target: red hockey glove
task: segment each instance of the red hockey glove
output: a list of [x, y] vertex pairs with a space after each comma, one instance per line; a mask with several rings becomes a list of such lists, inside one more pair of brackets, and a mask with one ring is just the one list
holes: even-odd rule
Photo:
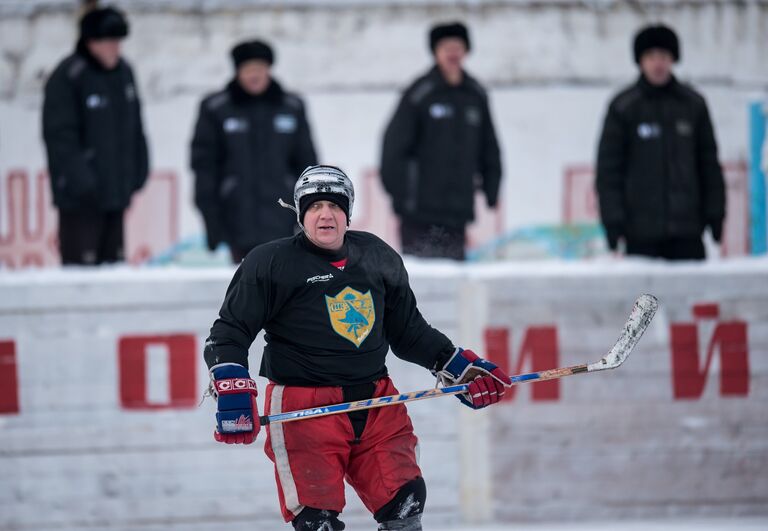
[[214, 397], [217, 401], [217, 425], [214, 435], [216, 441], [231, 444], [250, 444], [254, 441], [260, 430], [257, 402], [257, 389], [255, 381], [251, 379], [247, 369], [237, 363], [226, 363], [211, 367], [211, 390]]
[[454, 353], [444, 365], [442, 369], [435, 373], [440, 383], [444, 386], [450, 386], [469, 382], [469, 393], [457, 395], [458, 399], [466, 405], [474, 409], [480, 409], [497, 402], [504, 396], [505, 386], [511, 385], [511, 380], [505, 372], [492, 363], [477, 356], [473, 351], [457, 348]]

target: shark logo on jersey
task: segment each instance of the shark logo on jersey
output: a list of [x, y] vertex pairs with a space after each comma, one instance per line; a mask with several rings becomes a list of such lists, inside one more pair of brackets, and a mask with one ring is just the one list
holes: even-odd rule
[[373, 299], [370, 290], [364, 294], [348, 286], [333, 297], [325, 297], [331, 324], [335, 332], [359, 347], [372, 330], [375, 320], [375, 313]]

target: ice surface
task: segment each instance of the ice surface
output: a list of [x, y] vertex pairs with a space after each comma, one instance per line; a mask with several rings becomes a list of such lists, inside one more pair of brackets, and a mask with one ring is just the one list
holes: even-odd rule
[[585, 531], [685, 531], [693, 530], [700, 531], [765, 531], [768, 527], [768, 517], [758, 518], [731, 519], [719, 518], [706, 519], [702, 518], [690, 519], [648, 520], [626, 521], [593, 522], [571, 523], [501, 524], [493, 524], [486, 526], [471, 526], [451, 528], [456, 531]]

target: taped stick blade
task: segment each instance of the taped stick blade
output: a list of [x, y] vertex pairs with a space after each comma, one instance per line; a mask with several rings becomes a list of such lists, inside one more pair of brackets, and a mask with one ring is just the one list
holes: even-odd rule
[[642, 294], [635, 302], [631, 313], [624, 325], [622, 333], [615, 344], [608, 353], [599, 361], [588, 365], [588, 371], [596, 371], [616, 368], [626, 360], [637, 344], [653, 318], [658, 308], [658, 300], [655, 296], [648, 294]]

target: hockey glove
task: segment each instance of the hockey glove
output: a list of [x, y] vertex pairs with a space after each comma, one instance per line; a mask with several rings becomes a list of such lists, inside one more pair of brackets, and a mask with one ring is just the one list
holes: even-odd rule
[[257, 394], [257, 387], [255, 381], [251, 379], [247, 369], [241, 365], [234, 363], [225, 363], [211, 367], [211, 391], [217, 402], [218, 411], [216, 415], [217, 425], [214, 435], [215, 440], [229, 444], [251, 444], [259, 433], [260, 428], [256, 398]]
[[440, 383], [445, 386], [469, 383], [469, 393], [457, 395], [458, 399], [466, 405], [474, 409], [480, 409], [497, 402], [504, 396], [505, 386], [511, 385], [511, 380], [505, 372], [492, 363], [477, 356], [473, 351], [456, 348], [453, 354], [444, 365], [442, 369], [435, 373]]
[[210, 251], [215, 251], [220, 243], [223, 241], [223, 230], [220, 222], [216, 220], [211, 216], [205, 218], [206, 234], [206, 240], [207, 246]]
[[720, 243], [722, 238], [722, 231], [723, 219], [714, 219], [716, 220], [711, 220], [708, 224], [710, 228], [711, 234], [715, 242]]
[[619, 240], [624, 236], [624, 229], [619, 225], [606, 225], [604, 228], [606, 236], [608, 246], [611, 251], [616, 251], [618, 247]]

